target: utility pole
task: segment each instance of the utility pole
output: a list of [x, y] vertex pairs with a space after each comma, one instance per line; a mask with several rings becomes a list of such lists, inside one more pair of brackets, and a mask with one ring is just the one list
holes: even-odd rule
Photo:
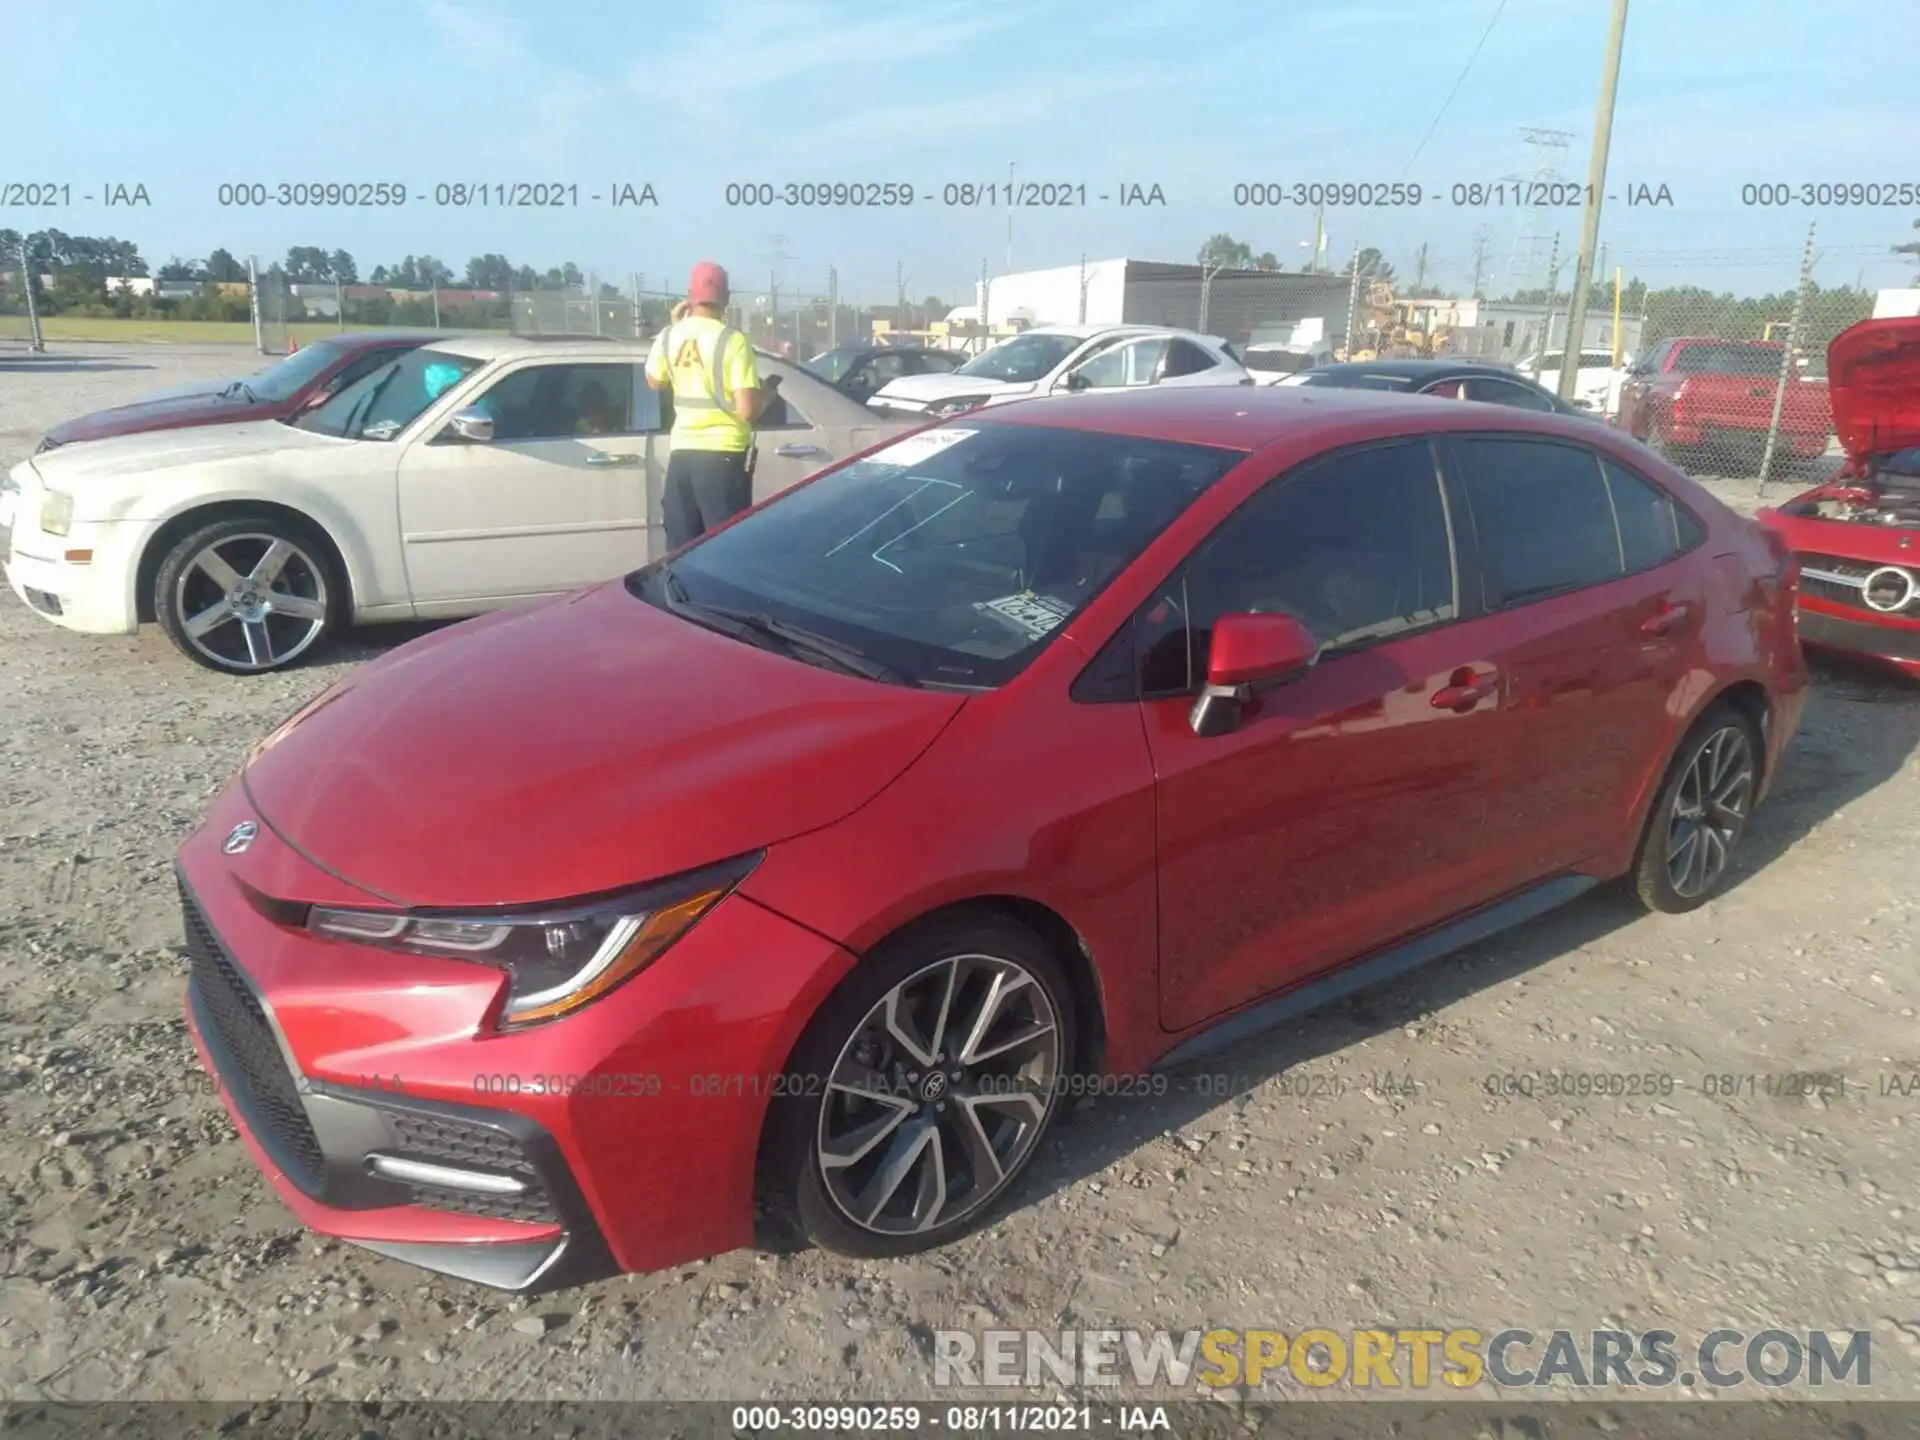
[[1011, 274], [1013, 269], [1013, 222], [1015, 199], [1015, 163], [1010, 161], [1009, 165], [1006, 264], [1006, 273]]
[[1810, 224], [1804, 249], [1799, 282], [1789, 325], [1789, 331], [1782, 355], [1758, 479], [1759, 493], [1764, 496], [1769, 475], [1772, 470], [1780, 431], [1786, 388], [1794, 373], [1796, 353], [1799, 349], [1806, 302], [1811, 283], [1816, 225]]
[[31, 340], [30, 349], [32, 353], [44, 353], [45, 347], [35, 299], [33, 269], [29, 252], [30, 236], [23, 234], [20, 243], [21, 274], [24, 285]]
[[988, 260], [983, 256], [979, 286], [979, 312], [978, 317], [983, 345], [990, 336], [990, 265]]
[[1597, 106], [1580, 245], [1569, 312], [1567, 353], [1571, 362], [1561, 365], [1558, 388], [1560, 399], [1571, 401], [1577, 378], [1577, 347], [1583, 347], [1588, 293], [1593, 273], [1628, 7], [1628, 0], [1613, 0], [1610, 32]]
[[1359, 321], [1361, 278], [1359, 264], [1361, 247], [1356, 240], [1352, 261], [1347, 318], [1346, 359], [1350, 361], [1356, 356], [1356, 339]]
[[906, 328], [906, 282], [902, 263], [896, 261], [896, 303], [893, 328], [899, 330]]
[[1473, 239], [1471, 297], [1483, 298], [1483, 283], [1490, 259], [1492, 237], [1490, 227], [1483, 225], [1476, 230]]
[[[1559, 237], [1557, 233], [1553, 239], [1548, 265], [1548, 284], [1545, 311], [1535, 355], [1535, 374], [1543, 367], [1545, 355], [1551, 344], [1551, 334], [1557, 302], [1557, 288]], [[1568, 368], [1563, 362], [1562, 369], [1563, 374]]]
[[1087, 316], [1088, 273], [1086, 256], [1083, 251], [1080, 261], [1078, 301], [1078, 323], [1085, 324]]
[[838, 340], [839, 298], [837, 268], [829, 266], [828, 275], [828, 298], [829, 312], [828, 329], [829, 349], [837, 348]]
[[1324, 273], [1325, 267], [1324, 259], [1327, 239], [1324, 222], [1325, 202], [1316, 207], [1315, 238], [1310, 272], [1317, 274]]
[[1430, 265], [1429, 243], [1423, 241], [1416, 251], [1415, 262], [1414, 289], [1423, 290], [1426, 286]]
[[248, 263], [248, 278], [251, 316], [257, 353], [266, 354], [264, 339], [264, 325], [260, 295], [257, 257], [249, 256]]

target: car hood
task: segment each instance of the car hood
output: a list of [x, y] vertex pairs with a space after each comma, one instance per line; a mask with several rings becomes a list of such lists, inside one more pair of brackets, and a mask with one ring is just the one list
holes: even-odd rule
[[1860, 322], [1833, 338], [1828, 348], [1828, 395], [1836, 434], [1847, 454], [1855, 460], [1920, 445], [1920, 317], [1894, 317]]
[[287, 843], [340, 878], [398, 905], [467, 907], [548, 902], [619, 889], [750, 852], [840, 820], [878, 794], [926, 749], [964, 703], [961, 696], [864, 681], [765, 651], [662, 612], [612, 584], [472, 621], [396, 649], [330, 690], [261, 743], [242, 774], [247, 793], [262, 819]]
[[166, 394], [76, 417], [50, 429], [46, 437], [61, 445], [110, 437], [183, 424], [214, 424], [261, 417], [263, 402], [250, 402], [238, 396], [224, 397], [217, 391], [198, 393]]
[[46, 451], [33, 457], [44, 481], [55, 489], [69, 490], [95, 479], [150, 472], [157, 469], [235, 459], [294, 448], [377, 442], [350, 442], [309, 432], [275, 420], [257, 420], [237, 423], [144, 431]]
[[905, 376], [888, 383], [875, 393], [874, 398], [897, 399], [925, 404], [958, 397], [987, 396], [1030, 392], [1035, 386], [1031, 383], [1018, 383], [985, 377], [944, 373]]

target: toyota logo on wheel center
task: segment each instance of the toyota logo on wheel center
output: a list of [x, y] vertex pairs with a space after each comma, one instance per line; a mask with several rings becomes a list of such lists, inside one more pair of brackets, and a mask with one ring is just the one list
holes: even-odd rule
[[945, 1097], [948, 1087], [948, 1079], [944, 1073], [936, 1070], [927, 1074], [921, 1082], [920, 1091], [922, 1101], [928, 1103], [937, 1102]]

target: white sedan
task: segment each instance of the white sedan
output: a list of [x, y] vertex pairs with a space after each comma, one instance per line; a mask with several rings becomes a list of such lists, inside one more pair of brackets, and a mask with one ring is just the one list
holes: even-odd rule
[[950, 373], [909, 375], [888, 383], [867, 400], [868, 408], [883, 415], [924, 420], [944, 418], [980, 407], [1038, 395], [1153, 385], [1205, 386], [1255, 383], [1224, 340], [1170, 327], [1142, 325], [1044, 326], [1024, 331], [983, 352]]
[[[468, 616], [620, 576], [664, 551], [660, 499], [669, 447], [670, 403], [643, 382], [647, 347], [638, 343], [489, 336], [452, 338], [406, 354], [293, 422], [265, 421], [148, 433], [59, 447], [19, 464], [0, 488], [0, 530], [11, 528], [5, 573], [18, 598], [49, 621], [86, 634], [125, 634], [154, 619], [189, 658], [218, 671], [272, 671], [306, 656], [333, 628], [353, 623]], [[757, 424], [756, 501], [906, 427], [885, 421], [794, 366], [761, 354], [761, 382], [776, 390]]]

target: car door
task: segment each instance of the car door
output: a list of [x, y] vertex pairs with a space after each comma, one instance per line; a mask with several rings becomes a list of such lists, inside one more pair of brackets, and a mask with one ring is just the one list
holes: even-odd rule
[[636, 364], [532, 360], [508, 369], [473, 402], [493, 418], [493, 437], [485, 442], [463, 440], [448, 428], [410, 444], [399, 464], [399, 505], [408, 576], [417, 609], [422, 616], [466, 613], [612, 578], [644, 563], [648, 553], [648, 437], [634, 412], [639, 378]]
[[1680, 557], [1705, 535], [1698, 522], [1652, 482], [1578, 444], [1529, 436], [1487, 435], [1456, 438], [1443, 446], [1456, 483], [1454, 516], [1474, 562], [1469, 574], [1475, 600], [1498, 628], [1493, 654], [1505, 678], [1506, 741], [1498, 804], [1486, 824], [1486, 846], [1518, 878], [1576, 865], [1617, 840], [1621, 805], [1669, 752], [1676, 736], [1668, 702], [1686, 686], [1697, 655], [1706, 598], [1701, 568]]
[[[1480, 843], [1502, 749], [1497, 674], [1485, 625], [1462, 605], [1446, 499], [1433, 447], [1420, 439], [1369, 446], [1320, 459], [1269, 483], [1204, 542], [1135, 617], [1143, 714], [1155, 770], [1163, 1024], [1180, 1030], [1288, 986], [1494, 896]], [[1285, 610], [1301, 618], [1325, 647], [1321, 659], [1299, 679], [1260, 694], [1230, 733], [1202, 737], [1189, 720], [1215, 618], [1245, 610]]]
[[880, 440], [887, 433], [904, 427], [897, 423], [889, 424], [831, 387], [793, 368], [759, 355], [756, 359], [766, 399], [755, 423], [756, 461], [753, 488], [755, 502], [771, 498], [830, 464]]

